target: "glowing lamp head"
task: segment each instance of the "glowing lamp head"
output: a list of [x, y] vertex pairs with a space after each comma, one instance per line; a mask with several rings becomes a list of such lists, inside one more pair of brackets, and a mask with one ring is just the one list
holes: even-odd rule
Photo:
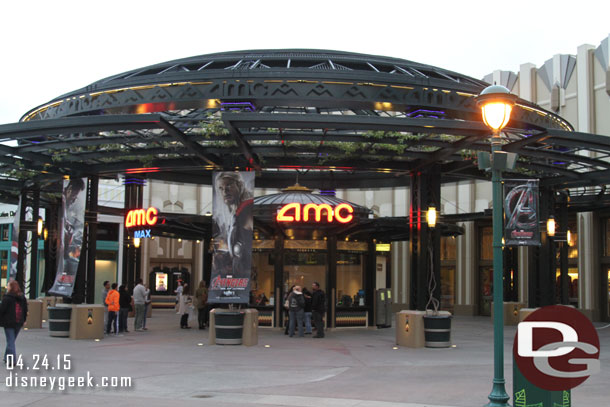
[[555, 236], [556, 226], [555, 219], [551, 216], [547, 221], [547, 232], [548, 236], [553, 237]]
[[134, 237], [133, 242], [135, 248], [139, 248], [140, 247], [141, 239], [139, 238], [135, 238]]
[[483, 120], [486, 125], [495, 132], [501, 131], [508, 123], [510, 119], [511, 113], [517, 97], [511, 94], [507, 88], [499, 85], [493, 85], [484, 89], [477, 98], [477, 105], [481, 108]]
[[429, 207], [426, 213], [426, 220], [428, 224], [429, 227], [433, 228], [436, 226], [437, 216], [437, 212], [436, 207], [432, 206], [430, 207]]
[[37, 224], [37, 232], [38, 236], [41, 236], [43, 232], [43, 222], [42, 218], [39, 218]]

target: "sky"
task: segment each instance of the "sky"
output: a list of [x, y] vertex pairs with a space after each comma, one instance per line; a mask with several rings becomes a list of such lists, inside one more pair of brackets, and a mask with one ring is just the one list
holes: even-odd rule
[[160, 1], [108, 0], [96, 2], [63, 0], [49, 1], [30, 0], [26, 1], [1, 1], [0, 9], [0, 124], [17, 122], [25, 112], [56, 97], [114, 74], [174, 59], [216, 52], [251, 49], [304, 48], [339, 50], [395, 57], [436, 66], [480, 79], [497, 69], [518, 72], [520, 64], [529, 62], [539, 66], [556, 54], [576, 54], [578, 46], [587, 43], [597, 47], [610, 33], [607, 1], [515, 0], [509, 2], [469, 0], [456, 1], [436, 0], [421, 1], [403, 0], [368, 1], [316, 0], [299, 1], [253, 0], [190, 1], [170, 0]]

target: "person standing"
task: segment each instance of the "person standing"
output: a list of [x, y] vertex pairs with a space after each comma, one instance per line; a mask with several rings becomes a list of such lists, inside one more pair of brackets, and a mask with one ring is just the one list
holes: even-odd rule
[[312, 334], [312, 298], [311, 293], [306, 289], [308, 288], [303, 288], [302, 292], [305, 300], [304, 315], [305, 330], [305, 334]]
[[326, 309], [325, 300], [325, 294], [323, 290], [322, 291], [318, 282], [314, 282], [312, 285], [313, 292], [312, 297], [312, 313], [314, 324], [316, 328], [317, 332], [314, 338], [322, 338], [325, 336], [324, 331], [324, 325], [323, 321], [324, 315]]
[[143, 317], [142, 328], [143, 330], [147, 330], [146, 323], [148, 311], [148, 308], [152, 306], [152, 303], [150, 290], [147, 285], [145, 286], [147, 294], [145, 302], [145, 305]]
[[102, 295], [102, 303], [104, 306], [104, 327], [106, 327], [108, 318], [108, 306], [105, 301], [108, 293], [110, 289], [110, 282], [106, 280], [103, 284]]
[[128, 292], [125, 286], [121, 285], [118, 290], [119, 294], [119, 307], [120, 305], [119, 314], [119, 328], [118, 333], [126, 332], [130, 332], [127, 329], [128, 314], [129, 314], [131, 306], [131, 297]]
[[135, 311], [135, 316], [134, 327], [135, 331], [142, 331], [144, 328], [144, 322], [146, 311], [146, 303], [149, 292], [143, 284], [142, 278], [137, 278], [137, 284], [133, 291]]
[[120, 310], [120, 294], [116, 291], [117, 283], [112, 283], [110, 292], [109, 291], [105, 301], [108, 307], [108, 319], [106, 327], [106, 333], [109, 334], [111, 333], [111, 327], [115, 334], [118, 334], [118, 320], [117, 315]]
[[192, 304], [191, 299], [189, 293], [190, 288], [188, 284], [185, 283], [183, 287], [182, 293], [180, 294], [179, 301], [179, 307], [178, 312], [181, 316], [180, 323], [180, 327], [183, 329], [190, 329], [190, 326], [188, 326], [189, 308]]
[[15, 345], [16, 339], [21, 328], [25, 322], [27, 317], [28, 309], [27, 301], [22, 292], [19, 283], [15, 280], [11, 280], [8, 284], [6, 293], [2, 299], [0, 306], [0, 326], [4, 327], [6, 339], [6, 348], [3, 359], [6, 364], [7, 356], [12, 354], [14, 362], [16, 358], [16, 349]]
[[199, 284], [199, 286], [195, 293], [195, 296], [197, 305], [198, 317], [199, 329], [205, 329], [208, 322], [207, 304], [208, 296], [208, 290], [206, 286], [206, 282], [202, 280]]
[[[292, 285], [289, 290], [285, 293], [283, 300], [283, 306], [288, 316], [289, 317], [289, 303], [288, 299], [295, 287], [295, 285]], [[285, 329], [284, 334], [288, 336], [289, 330], [289, 319], [288, 320], [288, 321], [284, 320], [285, 324]]]
[[[176, 289], [174, 292], [176, 295], [176, 306], [179, 307], [179, 304], [180, 298], [183, 292], [184, 286], [183, 288], [182, 280], [178, 280], [178, 285]], [[179, 314], [179, 310], [177, 310], [177, 314]]]
[[299, 337], [304, 337], [304, 331], [303, 326], [304, 314], [305, 300], [301, 291], [301, 287], [297, 285], [294, 288], [293, 292], [289, 295], [288, 299], [289, 303], [289, 336], [293, 338], [295, 331], [295, 323], [298, 327]]

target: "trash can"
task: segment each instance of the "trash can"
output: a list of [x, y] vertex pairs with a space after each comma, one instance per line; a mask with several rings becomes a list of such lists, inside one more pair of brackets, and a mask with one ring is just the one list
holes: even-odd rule
[[446, 348], [451, 346], [451, 316], [443, 315], [427, 315], [423, 317], [424, 323], [425, 347], [436, 348]]
[[49, 332], [50, 336], [59, 337], [69, 337], [70, 333], [70, 324], [72, 309], [72, 305], [60, 305], [55, 307], [48, 307], [49, 321]]
[[244, 318], [244, 312], [221, 312], [219, 313], [215, 313], [215, 342], [219, 345], [241, 345], [242, 341]]

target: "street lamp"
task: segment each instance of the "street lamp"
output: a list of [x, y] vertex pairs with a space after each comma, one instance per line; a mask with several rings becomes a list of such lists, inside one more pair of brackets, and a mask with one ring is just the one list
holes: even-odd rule
[[501, 131], [509, 122], [512, 109], [517, 97], [511, 94], [507, 88], [497, 85], [493, 85], [484, 89], [477, 98], [477, 104], [481, 109], [484, 123], [492, 130], [491, 147], [492, 198], [493, 242], [493, 261], [494, 341], [494, 375], [492, 391], [488, 397], [489, 403], [485, 407], [511, 407], [508, 403], [509, 397], [505, 390], [504, 367], [503, 340], [503, 261], [502, 245], [503, 223], [501, 172], [506, 168], [506, 153], [501, 151], [502, 146]]

